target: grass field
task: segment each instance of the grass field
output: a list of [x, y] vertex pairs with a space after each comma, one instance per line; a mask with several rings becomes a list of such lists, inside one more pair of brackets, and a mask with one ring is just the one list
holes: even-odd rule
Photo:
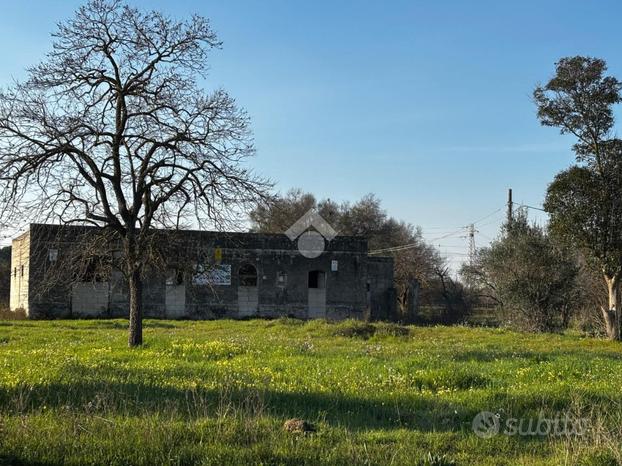
[[[277, 321], [146, 322], [144, 348], [126, 349], [126, 321], [0, 321], [0, 464], [105, 464], [130, 465], [199, 464], [496, 464], [572, 464], [599, 465], [620, 464], [622, 456], [622, 345], [573, 335], [529, 335], [502, 330], [459, 327], [406, 327], [378, 324]], [[559, 412], [586, 419], [590, 428], [581, 435], [500, 435], [483, 439], [472, 433], [472, 417], [484, 410], [500, 414], [502, 425], [506, 418], [554, 418]], [[298, 434], [283, 431], [283, 422], [290, 418], [305, 418], [317, 427], [316, 433]]]

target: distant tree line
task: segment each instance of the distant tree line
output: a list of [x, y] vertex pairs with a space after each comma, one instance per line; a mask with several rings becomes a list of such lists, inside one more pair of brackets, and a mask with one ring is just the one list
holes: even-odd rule
[[[283, 233], [310, 209], [315, 209], [341, 235], [350, 235], [366, 237], [369, 251], [380, 251], [381, 255], [395, 257], [395, 284], [400, 312], [404, 315], [409, 303], [409, 287], [414, 283], [419, 289], [419, 299], [421, 303], [436, 310], [434, 321], [449, 323], [462, 320], [469, 312], [470, 308], [464, 286], [450, 276], [448, 267], [436, 249], [425, 241], [419, 228], [390, 216], [382, 207], [381, 202], [375, 195], [369, 194], [353, 203], [347, 202], [338, 203], [330, 199], [317, 199], [313, 194], [304, 192], [299, 189], [293, 189], [283, 195], [278, 195], [270, 202], [261, 205], [250, 213], [252, 231], [270, 233]], [[390, 247], [408, 246], [392, 252]], [[423, 316], [419, 315], [416, 320], [422, 320]]]

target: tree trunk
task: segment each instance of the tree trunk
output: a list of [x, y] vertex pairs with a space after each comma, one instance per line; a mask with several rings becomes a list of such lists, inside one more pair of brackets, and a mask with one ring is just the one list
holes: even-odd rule
[[129, 336], [128, 343], [130, 347], [142, 345], [142, 284], [142, 280], [141, 273], [139, 268], [134, 267], [129, 273]]
[[608, 288], [608, 309], [603, 309], [603, 315], [605, 323], [605, 327], [608, 338], [612, 340], [620, 340], [621, 335], [620, 328], [621, 319], [620, 318], [621, 311], [620, 307], [620, 287], [619, 276], [616, 275], [612, 277], [605, 276], [605, 280]]

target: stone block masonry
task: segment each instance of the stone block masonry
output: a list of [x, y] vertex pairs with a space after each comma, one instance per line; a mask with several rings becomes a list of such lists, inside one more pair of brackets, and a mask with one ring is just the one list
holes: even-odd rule
[[[391, 258], [368, 257], [367, 242], [363, 238], [338, 236], [327, 243], [325, 251], [318, 257], [310, 259], [301, 255], [294, 242], [284, 235], [274, 234], [158, 230], [158, 241], [166, 262], [147, 272], [144, 281], [143, 306], [146, 317], [200, 319], [266, 317], [324, 318], [337, 320], [347, 318], [386, 319], [395, 314], [395, 293], [393, 287], [393, 262]], [[114, 259], [121, 249], [116, 244], [108, 244], [96, 257], [99, 264], [113, 264], [97, 270], [89, 268], [95, 257], [81, 257], [85, 239], [97, 232], [95, 228], [32, 224], [28, 231], [13, 241], [11, 288], [11, 309], [23, 308], [31, 318], [103, 318], [128, 316], [128, 290], [123, 275], [114, 265]], [[76, 267], [76, 257], [87, 266]]]

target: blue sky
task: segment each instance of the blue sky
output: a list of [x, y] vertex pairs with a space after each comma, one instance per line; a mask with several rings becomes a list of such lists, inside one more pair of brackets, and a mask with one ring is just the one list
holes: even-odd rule
[[[275, 180], [281, 192], [295, 186], [338, 201], [356, 199], [371, 191], [378, 195], [391, 214], [421, 227], [429, 240], [448, 234], [501, 208], [505, 202], [507, 187], [513, 187], [515, 201], [541, 206], [546, 186], [555, 173], [572, 162], [571, 141], [537, 122], [530, 96], [534, 86], [551, 76], [555, 61], [564, 56], [582, 54], [606, 58], [611, 73], [622, 77], [620, 53], [622, 5], [612, 1], [587, 2], [571, 1], [460, 1], [261, 1], [135, 0], [132, 4], [161, 10], [178, 17], [196, 12], [209, 18], [225, 46], [214, 53], [207, 88], [224, 86], [252, 116], [258, 154], [253, 164], [259, 172]], [[80, 1], [4, 2], [0, 19], [0, 86], [22, 76], [25, 67], [38, 61], [49, 47], [49, 36], [58, 21], [69, 16]], [[452, 261], [461, 261], [467, 245], [462, 232], [435, 241]], [[504, 213], [502, 209], [478, 224], [478, 246], [495, 236]]]

